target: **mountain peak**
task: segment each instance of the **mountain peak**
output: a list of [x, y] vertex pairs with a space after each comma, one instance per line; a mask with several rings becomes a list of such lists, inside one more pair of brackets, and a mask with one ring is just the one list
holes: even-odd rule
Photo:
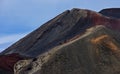
[[[21, 59], [15, 60], [16, 63], [11, 63], [13, 64], [12, 69], [14, 69], [14, 73], [17, 74], [76, 74], [74, 73], [81, 74], [114, 74], [118, 71], [119, 71], [120, 66], [115, 64], [119, 64], [119, 60], [120, 54], [119, 56], [120, 33], [119, 35], [120, 27], [120, 19], [115, 17], [117, 16], [115, 15], [108, 16], [103, 12], [108, 12], [108, 10], [110, 14], [114, 14], [113, 12], [119, 13], [119, 9], [105, 9], [98, 13], [98, 12], [93, 11], [85, 9], [83, 9], [73, 8], [73, 9], [65, 11], [49, 21], [37, 29], [18, 41], [1, 53], [1, 55], [5, 56], [8, 55], [15, 53], [19, 54], [19, 57], [23, 56], [29, 58], [24, 60], [24, 57], [21, 61]], [[9, 64], [4, 68], [9, 68]], [[17, 59], [13, 57], [9, 60], [13, 59]], [[115, 68], [115, 70], [113, 70], [113, 64]], [[12, 62], [7, 62], [10, 63]]]
[[[6, 50], [2, 52], [3, 54], [18, 53], [22, 55], [33, 57], [34, 56], [38, 56], [38, 55], [47, 51], [55, 46], [59, 45], [67, 41], [73, 37], [77, 35], [81, 35], [84, 34], [85, 30], [90, 27], [97, 25], [103, 25], [110, 28], [115, 30], [119, 30], [120, 28], [120, 23], [118, 19], [110, 18], [106, 17], [99, 13], [92, 11], [84, 9], [73, 8], [72, 10], [68, 10], [62, 13], [46, 23], [39, 28], [34, 31], [19, 41], [14, 44], [10, 47], [6, 49]], [[29, 42], [29, 46], [28, 44]]]

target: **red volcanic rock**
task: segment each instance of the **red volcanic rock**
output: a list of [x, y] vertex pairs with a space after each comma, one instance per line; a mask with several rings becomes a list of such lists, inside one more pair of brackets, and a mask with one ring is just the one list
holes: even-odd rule
[[101, 14], [97, 14], [99, 13], [89, 11], [90, 19], [93, 26], [96, 25], [103, 25], [107, 27], [115, 30], [120, 31], [120, 19], [116, 19], [104, 16]]
[[0, 69], [4, 69], [8, 71], [12, 71], [13, 73], [13, 68], [15, 63], [18, 62], [18, 61], [23, 59], [23, 56], [22, 58], [19, 54], [15, 53], [12, 53], [14, 54], [2, 55], [0, 57]]

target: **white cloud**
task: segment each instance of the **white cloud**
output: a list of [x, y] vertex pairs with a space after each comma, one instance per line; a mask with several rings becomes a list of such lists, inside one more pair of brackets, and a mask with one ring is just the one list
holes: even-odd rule
[[4, 36], [0, 37], [0, 45], [8, 43], [11, 43], [15, 42], [25, 36], [27, 33], [23, 33], [25, 34], [15, 34]]
[[15, 42], [22, 38], [29, 33], [24, 33], [22, 34], [17, 34], [5, 35], [0, 37], [0, 52], [1, 52], [5, 49], [11, 45]]
[[5, 48], [0, 48], [0, 52], [2, 52], [4, 49]]

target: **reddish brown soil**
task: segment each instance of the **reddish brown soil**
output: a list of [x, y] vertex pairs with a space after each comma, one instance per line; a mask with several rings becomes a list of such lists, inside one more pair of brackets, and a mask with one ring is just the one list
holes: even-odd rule
[[0, 68], [3, 69], [7, 70], [8, 71], [13, 71], [14, 64], [18, 61], [23, 59], [19, 54], [15, 53], [12, 54], [5, 55], [1, 55], [0, 58]]

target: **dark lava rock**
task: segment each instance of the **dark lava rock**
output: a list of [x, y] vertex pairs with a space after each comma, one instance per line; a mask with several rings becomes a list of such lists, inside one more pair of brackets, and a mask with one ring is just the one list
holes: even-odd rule
[[120, 8], [107, 8], [109, 9], [104, 9], [99, 12], [100, 13], [106, 16], [114, 18], [119, 18], [120, 20]]
[[[116, 16], [115, 15], [111, 17], [107, 17], [107, 15], [104, 16], [103, 11], [99, 13], [89, 10], [82, 9], [78, 9], [74, 9], [65, 11], [51, 20], [44, 24], [43, 25], [14, 44], [0, 54], [4, 56], [9, 54], [18, 53], [23, 56], [32, 57], [31, 59], [26, 59], [18, 60], [11, 64], [10, 65], [11, 61], [6, 62], [9, 64], [0, 67], [0, 68], [4, 70], [8, 70], [9, 69], [14, 70], [14, 74], [119, 74], [120, 72], [120, 23], [120, 19], [116, 18]], [[120, 12], [113, 9], [114, 10], [109, 12], [114, 12], [118, 13]], [[5, 67], [6, 69], [2, 68]], [[11, 58], [14, 59], [14, 57]], [[10, 67], [7, 66], [11, 65], [10, 66]]]

